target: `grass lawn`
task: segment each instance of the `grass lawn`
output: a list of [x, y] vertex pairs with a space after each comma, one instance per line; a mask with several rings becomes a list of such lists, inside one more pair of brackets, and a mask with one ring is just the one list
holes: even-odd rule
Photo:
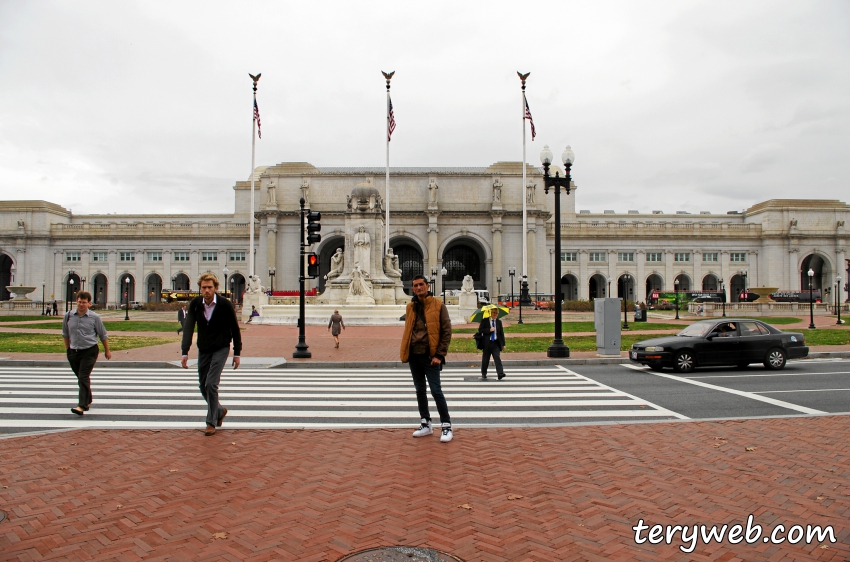
[[[59, 336], [47, 334], [21, 334], [2, 332], [0, 336], [0, 352], [53, 353], [62, 353], [66, 352], [63, 340]], [[117, 351], [159, 345], [179, 341], [179, 337], [150, 337], [128, 336], [109, 336], [110, 351]], [[104, 350], [100, 345], [101, 352]]]
[[[103, 322], [107, 332], [135, 331], [136, 332], [174, 332], [175, 334], [179, 325], [176, 321], [172, 322], [150, 321], [140, 321], [108, 320]], [[19, 324], [15, 326], [31, 329], [62, 329], [62, 322], [60, 322]]]
[[842, 329], [815, 329], [813, 330], [805, 329], [800, 331], [804, 334], [806, 345], [810, 346], [819, 345], [843, 345], [850, 344], [850, 330]]
[[0, 323], [13, 322], [21, 322], [43, 320], [61, 320], [61, 316], [53, 316], [31, 315], [19, 315], [15, 316], [0, 316]]
[[[554, 322], [547, 323], [536, 323], [512, 324], [504, 328], [505, 333], [554, 333]], [[631, 329], [648, 330], [674, 330], [679, 331], [686, 326], [682, 324], [674, 324], [641, 322], [635, 323], [630, 321], [629, 325]], [[594, 322], [590, 321], [583, 322], [562, 322], [562, 329], [564, 333], [583, 332], [595, 332]], [[475, 333], [478, 328], [461, 328], [453, 330], [454, 333]]]

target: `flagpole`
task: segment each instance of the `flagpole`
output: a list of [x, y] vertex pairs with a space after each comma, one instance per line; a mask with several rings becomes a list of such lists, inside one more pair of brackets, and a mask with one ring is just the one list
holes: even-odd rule
[[262, 74], [259, 73], [255, 76], [249, 74], [253, 81], [253, 98], [254, 104], [252, 107], [252, 148], [251, 171], [250, 215], [249, 219], [250, 229], [249, 260], [248, 268], [250, 277], [255, 276], [254, 249], [254, 234], [255, 184], [255, 157], [256, 135], [256, 119], [255, 112], [256, 102], [257, 84]]
[[525, 97], [526, 79], [530, 73], [522, 74], [518, 72], [517, 73], [521, 80], [522, 97], [521, 101], [522, 127], [522, 185], [521, 189], [522, 205], [522, 274], [523, 278], [527, 276], [527, 208], [526, 185], [527, 181], [526, 176], [526, 130], [525, 126], [526, 114], [526, 101]]
[[387, 99], [386, 104], [386, 168], [384, 205], [385, 207], [385, 227], [386, 231], [385, 236], [384, 254], [385, 256], [390, 247], [389, 241], [390, 237], [389, 204], [390, 200], [389, 189], [389, 155], [390, 129], [390, 81], [394, 73], [394, 70], [388, 73], [381, 71], [386, 80]]

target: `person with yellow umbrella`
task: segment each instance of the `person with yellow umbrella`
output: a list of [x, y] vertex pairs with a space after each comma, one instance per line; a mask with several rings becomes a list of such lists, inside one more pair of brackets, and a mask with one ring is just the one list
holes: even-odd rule
[[495, 363], [498, 380], [502, 380], [505, 376], [500, 354], [505, 349], [505, 340], [502, 322], [499, 318], [510, 313], [507, 308], [496, 305], [486, 305], [474, 313], [470, 319], [470, 323], [480, 320], [477, 340], [481, 345], [483, 353], [481, 367], [482, 378], [486, 379], [491, 355]]

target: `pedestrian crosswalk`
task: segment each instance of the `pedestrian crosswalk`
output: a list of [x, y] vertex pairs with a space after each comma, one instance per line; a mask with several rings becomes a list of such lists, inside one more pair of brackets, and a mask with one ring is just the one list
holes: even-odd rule
[[[196, 373], [192, 370], [109, 368], [98, 365], [92, 376], [93, 406], [82, 418], [71, 414], [70, 408], [76, 405], [77, 389], [75, 376], [66, 368], [0, 368], [0, 432], [69, 428], [196, 428], [203, 425], [206, 406], [199, 392]], [[415, 395], [408, 369], [285, 369], [225, 370], [220, 388], [221, 403], [228, 408], [226, 428], [328, 428], [407, 427], [419, 423]], [[446, 368], [441, 378], [454, 426], [523, 426], [624, 421], [683, 419], [681, 415], [592, 380], [561, 366], [514, 368], [503, 381], [480, 379], [478, 369]], [[438, 419], [436, 407], [431, 403], [431, 414]]]

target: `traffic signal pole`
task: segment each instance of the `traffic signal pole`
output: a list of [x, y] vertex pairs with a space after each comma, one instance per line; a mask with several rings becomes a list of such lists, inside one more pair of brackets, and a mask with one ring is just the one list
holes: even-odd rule
[[311, 358], [311, 353], [306, 342], [305, 321], [305, 253], [306, 244], [305, 241], [306, 230], [305, 219], [305, 199], [301, 197], [300, 202], [300, 236], [301, 234], [299, 259], [300, 263], [299, 280], [299, 293], [300, 297], [299, 301], [299, 318], [298, 322], [299, 336], [293, 358]]

